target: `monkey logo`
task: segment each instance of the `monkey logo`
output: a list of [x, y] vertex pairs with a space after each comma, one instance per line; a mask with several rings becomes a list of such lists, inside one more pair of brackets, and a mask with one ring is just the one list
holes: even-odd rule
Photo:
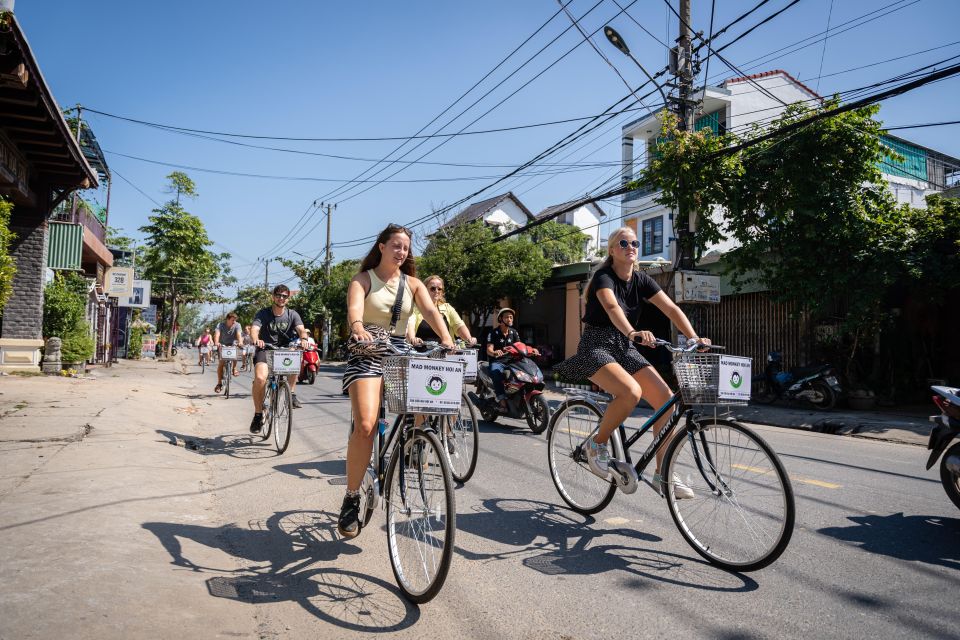
[[438, 396], [443, 394], [447, 387], [447, 383], [439, 376], [432, 376], [427, 383], [426, 389], [431, 395]]
[[734, 389], [738, 389], [742, 385], [743, 379], [740, 373], [735, 371], [731, 376], [730, 383]]

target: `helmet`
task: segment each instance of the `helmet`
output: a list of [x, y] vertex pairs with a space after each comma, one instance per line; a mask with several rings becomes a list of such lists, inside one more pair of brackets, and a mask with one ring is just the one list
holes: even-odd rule
[[516, 313], [513, 309], [509, 308], [503, 308], [498, 311], [497, 316], [497, 322], [499, 323], [503, 314], [508, 313], [508, 312], [512, 314], [516, 317]]

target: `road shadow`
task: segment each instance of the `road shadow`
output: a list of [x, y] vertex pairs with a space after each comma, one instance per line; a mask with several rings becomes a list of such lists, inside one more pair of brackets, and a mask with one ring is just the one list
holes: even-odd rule
[[[216, 527], [158, 522], [145, 522], [141, 526], [155, 535], [172, 558], [171, 564], [202, 574], [213, 573], [204, 581], [211, 597], [225, 598], [249, 604], [258, 604], [288, 601], [297, 603], [317, 618], [345, 629], [378, 633], [400, 630], [413, 625], [420, 617], [419, 609], [407, 601], [395, 585], [381, 579], [334, 567], [344, 556], [360, 554], [361, 548], [340, 539], [336, 532], [336, 514], [323, 511], [287, 511], [276, 513], [265, 521], [252, 521], [247, 528], [232, 524]], [[182, 541], [188, 541], [221, 551], [241, 561], [241, 568], [203, 566], [195, 563], [184, 555]]]
[[335, 477], [346, 477], [346, 460], [318, 460], [305, 462], [276, 465], [273, 468], [277, 471], [302, 479], [319, 479]]
[[830, 537], [854, 544], [864, 551], [909, 561], [923, 563], [960, 570], [960, 547], [957, 543], [960, 538], [960, 520], [938, 516], [905, 516], [902, 512], [885, 516], [878, 515], [848, 516], [851, 526], [822, 528], [817, 532]]
[[[662, 541], [659, 536], [628, 528], [600, 528], [593, 517], [583, 516], [549, 503], [522, 499], [488, 499], [470, 512], [457, 514], [457, 529], [512, 548], [507, 551], [492, 553], [473, 552], [460, 543], [455, 550], [469, 560], [488, 562], [519, 558], [524, 566], [547, 575], [592, 575], [613, 571], [623, 572], [630, 576], [626, 583], [632, 588], [643, 589], [653, 587], [651, 580], [708, 591], [749, 592], [758, 589], [756, 581], [743, 574], [728, 572], [716, 568], [698, 558], [658, 550], [643, 545]], [[618, 537], [628, 539], [632, 544], [626, 545], [613, 541]]]
[[264, 440], [259, 435], [249, 434], [237, 435], [237, 434], [217, 436], [213, 438], [204, 438], [156, 428], [155, 432], [164, 438], [163, 442], [176, 446], [182, 446], [201, 455], [222, 455], [242, 459], [259, 459], [273, 457], [278, 455], [272, 437]]

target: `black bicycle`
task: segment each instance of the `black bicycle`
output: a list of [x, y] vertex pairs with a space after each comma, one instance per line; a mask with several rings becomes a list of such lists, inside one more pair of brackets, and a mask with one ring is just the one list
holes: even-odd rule
[[[267, 344], [262, 347], [270, 352], [267, 361], [270, 371], [267, 379], [262, 408], [263, 422], [260, 436], [264, 441], [273, 433], [278, 455], [284, 453], [289, 443], [293, 422], [292, 394], [287, 378], [290, 374], [298, 374], [300, 370], [302, 353], [294, 348], [283, 350]], [[225, 366], [233, 366], [231, 362]]]
[[[778, 558], [787, 547], [794, 529], [795, 507], [791, 483], [777, 455], [759, 435], [739, 423], [697, 411], [692, 408], [720, 404], [742, 404], [720, 399], [720, 354], [702, 352], [706, 345], [678, 348], [661, 339], [656, 342], [674, 353], [673, 367], [680, 389], [628, 438], [624, 424], [612, 432], [609, 442], [611, 472], [606, 480], [593, 474], [587, 464], [583, 443], [597, 431], [608, 395], [567, 389], [572, 396], [562, 403], [551, 420], [548, 436], [548, 459], [551, 476], [563, 500], [575, 511], [585, 514], [596, 514], [608, 505], [619, 486], [627, 486], [628, 465], [633, 465], [639, 478], [660, 448], [667, 446], [661, 476], [669, 511], [683, 538], [703, 557], [716, 566], [735, 571], [748, 571], [763, 568]], [[629, 449], [662, 417], [670, 413], [670, 419], [634, 465]], [[675, 437], [671, 437], [682, 418], [686, 422]], [[742, 385], [742, 377], [733, 379], [734, 386]], [[678, 478], [683, 487], [675, 486]]]
[[[435, 347], [422, 354], [409, 354], [386, 342], [357, 342], [361, 346], [371, 345], [395, 354], [383, 358], [384, 380], [378, 426], [370, 463], [361, 485], [360, 527], [369, 525], [381, 495], [387, 512], [387, 536], [390, 561], [398, 585], [408, 599], [416, 603], [425, 603], [437, 595], [442, 587], [451, 565], [456, 527], [455, 495], [447, 451], [438, 434], [438, 426], [445, 417], [457, 413], [461, 392], [454, 378], [462, 379], [462, 364], [443, 361], [444, 347]], [[428, 395], [439, 403], [447, 393], [457, 401], [438, 404], [426, 410], [413, 397], [420, 386], [429, 387]], [[386, 420], [386, 410], [398, 414], [390, 428]], [[417, 376], [424, 368], [436, 371], [435, 375]], [[427, 418], [419, 421], [414, 412]]]
[[220, 360], [224, 363], [223, 384], [224, 387], [223, 392], [226, 399], [229, 399], [230, 393], [231, 380], [233, 376], [233, 368], [238, 358], [238, 351], [243, 347], [219, 345]]

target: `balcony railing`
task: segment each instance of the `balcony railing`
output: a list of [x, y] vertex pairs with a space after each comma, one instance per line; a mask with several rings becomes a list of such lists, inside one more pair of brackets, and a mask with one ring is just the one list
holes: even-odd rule
[[72, 199], [68, 198], [53, 214], [52, 220], [80, 224], [87, 228], [102, 243], [106, 246], [106, 212], [102, 209], [93, 207], [81, 199], [77, 199], [77, 203], [74, 208]]

